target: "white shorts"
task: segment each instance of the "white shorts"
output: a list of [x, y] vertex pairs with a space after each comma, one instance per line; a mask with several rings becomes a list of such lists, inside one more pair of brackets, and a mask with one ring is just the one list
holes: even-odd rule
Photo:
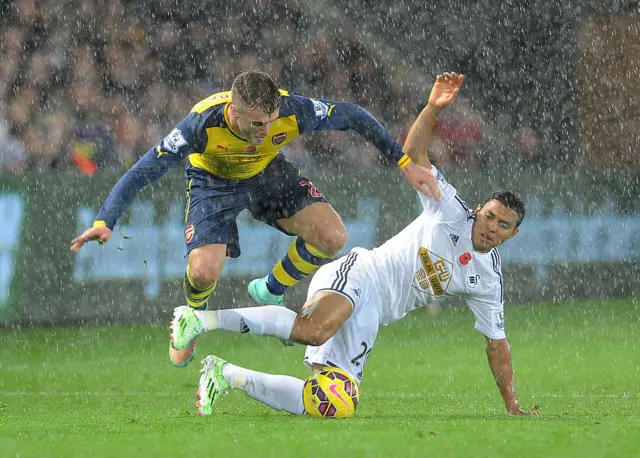
[[375, 342], [379, 327], [380, 319], [378, 309], [373, 292], [374, 288], [364, 268], [364, 264], [371, 253], [367, 250], [356, 248], [347, 255], [321, 267], [314, 276], [310, 284], [307, 297], [309, 298], [318, 291], [329, 290], [345, 296], [353, 304], [353, 313], [341, 327], [336, 334], [321, 346], [307, 346], [304, 361], [310, 368], [313, 364], [336, 366], [346, 371], [360, 383], [366, 362]]

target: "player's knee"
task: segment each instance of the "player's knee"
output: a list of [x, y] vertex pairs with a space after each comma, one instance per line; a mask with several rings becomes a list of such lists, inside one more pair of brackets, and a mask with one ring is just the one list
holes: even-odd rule
[[218, 273], [215, 269], [210, 266], [207, 266], [201, 263], [196, 262], [189, 265], [189, 278], [192, 284], [195, 288], [203, 290], [209, 288], [217, 281]]
[[328, 255], [333, 256], [337, 255], [347, 243], [348, 237], [346, 229], [341, 223], [339, 227], [325, 226], [317, 229], [319, 232], [318, 237], [322, 246], [316, 247]]
[[305, 345], [318, 346], [322, 345], [332, 337], [336, 332], [335, 327], [327, 323], [320, 323], [312, 321], [308, 316], [297, 316], [291, 335], [291, 338], [297, 342]]
[[224, 265], [226, 254], [226, 246], [218, 244], [216, 245], [207, 245], [195, 248], [189, 254], [187, 272], [191, 285], [200, 290], [205, 290], [214, 285], [217, 280]]
[[309, 334], [310, 345], [315, 346], [320, 346], [327, 342], [336, 332], [336, 327], [331, 323], [324, 323], [322, 324], [317, 324], [311, 327]]

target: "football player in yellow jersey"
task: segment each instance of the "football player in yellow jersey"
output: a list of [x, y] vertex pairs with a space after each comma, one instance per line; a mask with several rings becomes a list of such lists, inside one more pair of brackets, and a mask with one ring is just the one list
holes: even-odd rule
[[[77, 251], [90, 240], [109, 241], [116, 222], [141, 188], [159, 178], [186, 158], [187, 193], [185, 231], [188, 259], [183, 285], [187, 304], [195, 309], [205, 309], [227, 257], [238, 257], [240, 253], [236, 216], [247, 208], [255, 217], [283, 232], [297, 237], [283, 258], [266, 277], [251, 281], [248, 294], [261, 305], [282, 305], [285, 290], [333, 259], [347, 242], [347, 232], [340, 218], [318, 189], [280, 154], [280, 149], [299, 135], [316, 130], [354, 130], [376, 146], [382, 153], [394, 160], [412, 185], [426, 194], [437, 197], [438, 189], [434, 177], [427, 169], [413, 163], [390, 134], [372, 115], [356, 104], [296, 96], [279, 89], [269, 75], [255, 70], [237, 75], [230, 91], [215, 94], [196, 104], [191, 111], [167, 136], [148, 151], [117, 183], [100, 210], [93, 225], [72, 241], [71, 250]], [[186, 348], [178, 351], [170, 344], [170, 358], [174, 365], [183, 367], [191, 360], [195, 347], [195, 340]]]

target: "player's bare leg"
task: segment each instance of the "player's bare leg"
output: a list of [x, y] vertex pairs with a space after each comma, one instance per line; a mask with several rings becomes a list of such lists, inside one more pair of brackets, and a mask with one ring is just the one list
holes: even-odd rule
[[[322, 345], [336, 333], [353, 312], [351, 302], [343, 296], [332, 291], [318, 291], [304, 304], [300, 316], [283, 307], [271, 306], [230, 310], [208, 311], [192, 310], [186, 307], [176, 308], [176, 319], [185, 323], [179, 329], [191, 329], [193, 333], [188, 335], [178, 335], [176, 341], [184, 344], [199, 333], [207, 330], [222, 329], [288, 338], [302, 344], [315, 345]], [[211, 415], [213, 404], [229, 389], [241, 389], [249, 396], [278, 410], [284, 410], [299, 415], [304, 414], [305, 410], [303, 399], [304, 381], [293, 377], [267, 374], [246, 369], [229, 363], [211, 354], [202, 361], [203, 365], [200, 379], [197, 405], [200, 415]], [[326, 366], [314, 364], [311, 369], [319, 370]]]
[[[189, 254], [187, 267], [183, 284], [186, 302], [191, 309], [206, 310], [208, 299], [215, 289], [217, 280], [224, 265], [226, 254], [226, 244], [213, 244], [195, 248]], [[171, 341], [169, 349], [170, 360], [177, 367], [184, 367], [190, 362], [195, 351], [195, 337], [187, 346], [176, 349]], [[174, 334], [172, 322], [172, 335]]]
[[175, 308], [172, 326], [172, 339], [174, 347], [179, 350], [187, 347], [196, 336], [204, 332], [220, 329], [236, 332], [272, 336], [302, 344], [317, 346], [322, 345], [334, 335], [352, 314], [352, 303], [345, 297], [333, 291], [326, 290], [317, 292], [304, 304], [300, 315], [286, 308], [277, 306], [266, 306], [224, 310], [202, 311], [183, 306]]
[[290, 218], [277, 220], [277, 223], [288, 232], [301, 236], [304, 240], [315, 248], [332, 257], [338, 254], [347, 242], [348, 235], [345, 227], [340, 217], [330, 204], [323, 202], [318, 202], [305, 207]]
[[203, 360], [196, 405], [199, 415], [211, 415], [213, 405], [228, 389], [236, 389], [244, 391], [247, 395], [277, 410], [284, 410], [296, 415], [301, 415], [305, 413], [303, 398], [304, 380], [288, 376], [262, 373], [237, 366], [213, 355], [209, 355]]
[[291, 332], [290, 339], [298, 343], [315, 346], [319, 346], [323, 344], [338, 332], [343, 323], [351, 316], [353, 309], [351, 302], [344, 296], [329, 290], [317, 291], [313, 296], [306, 301], [301, 310], [300, 314], [295, 321]]

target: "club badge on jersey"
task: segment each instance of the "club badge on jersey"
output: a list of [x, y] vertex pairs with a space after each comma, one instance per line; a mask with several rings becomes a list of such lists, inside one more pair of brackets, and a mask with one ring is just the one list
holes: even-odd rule
[[444, 295], [448, 287], [451, 280], [453, 269], [453, 263], [447, 260], [423, 247], [420, 247], [418, 254], [418, 258], [422, 267], [416, 273], [414, 277], [413, 287], [421, 291], [434, 296], [439, 297]]
[[283, 133], [279, 133], [272, 136], [272, 141], [273, 145], [279, 145], [283, 143], [286, 139], [287, 137], [287, 133], [285, 132], [281, 132]]
[[479, 283], [480, 279], [480, 275], [478, 274], [474, 274], [476, 275], [472, 275], [468, 276], [468, 283], [470, 288], [474, 288], [475, 289]]
[[185, 229], [185, 240], [187, 244], [191, 242], [192, 241], [195, 234], [195, 230], [194, 225], [188, 225]]

